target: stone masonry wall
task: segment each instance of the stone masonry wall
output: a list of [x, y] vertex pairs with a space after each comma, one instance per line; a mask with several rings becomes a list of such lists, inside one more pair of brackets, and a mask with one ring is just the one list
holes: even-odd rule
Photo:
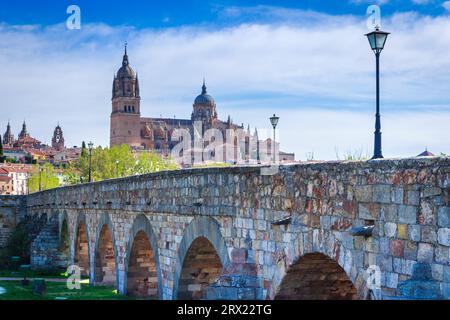
[[24, 196], [0, 196], [0, 249], [6, 246], [8, 242], [10, 236], [14, 230], [17, 224], [22, 221], [25, 216], [26, 212], [26, 207], [25, 200], [26, 200]]
[[[71, 246], [71, 260], [73, 261], [76, 226], [80, 216], [85, 216], [89, 241], [91, 280], [95, 279], [95, 256], [100, 230], [106, 223], [112, 230], [117, 275], [116, 284], [121, 294], [126, 292], [129, 252], [132, 245], [132, 230], [139, 228], [146, 230], [155, 257], [159, 282], [159, 298], [176, 299], [183, 261], [191, 243], [198, 237], [205, 237], [212, 243], [224, 267], [224, 274], [207, 294], [209, 298], [242, 298], [273, 299], [279, 291], [284, 291], [282, 280], [292, 267], [307, 253], [320, 253], [328, 257], [344, 270], [360, 298], [412, 299], [431, 297], [450, 299], [450, 158], [416, 158], [397, 160], [381, 160], [362, 162], [331, 162], [282, 166], [277, 174], [270, 176], [261, 175], [260, 167], [242, 167], [193, 169], [156, 173], [56, 189], [30, 195], [27, 200], [29, 214], [53, 214], [68, 220]], [[381, 288], [371, 290], [367, 282], [369, 270], [378, 270]], [[372, 236], [367, 237], [352, 235], [350, 228], [374, 225]], [[420, 284], [422, 290], [413, 291], [413, 283]]]

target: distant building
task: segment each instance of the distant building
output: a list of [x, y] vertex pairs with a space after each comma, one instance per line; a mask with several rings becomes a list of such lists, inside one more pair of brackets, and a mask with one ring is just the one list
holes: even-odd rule
[[430, 152], [426, 149], [425, 151], [418, 155], [416, 156], [419, 157], [426, 157], [431, 156], [429, 157], [435, 156], [434, 154]]
[[25, 121], [24, 121], [21, 132], [19, 134], [18, 139], [14, 142], [13, 146], [17, 148], [36, 148], [36, 149], [40, 148], [41, 144], [42, 143], [38, 140], [30, 136], [30, 134], [28, 133]]
[[72, 148], [66, 148], [64, 139], [63, 130], [59, 124], [56, 126], [53, 133], [51, 146], [43, 144], [38, 140], [32, 137], [28, 131], [26, 123], [23, 123], [21, 132], [19, 134], [17, 140], [15, 139], [11, 129], [10, 123], [8, 122], [6, 131], [3, 137], [4, 151], [5, 157], [13, 159], [17, 162], [24, 163], [31, 161], [35, 161], [38, 163], [48, 162], [56, 165], [67, 163], [76, 159], [80, 156], [81, 148], [74, 147]]
[[3, 145], [7, 147], [12, 147], [14, 142], [14, 136], [11, 131], [10, 123], [8, 121], [7, 128], [7, 129], [3, 137]]
[[0, 164], [0, 195], [23, 195], [28, 193], [28, 178], [31, 170], [31, 166], [20, 164]]

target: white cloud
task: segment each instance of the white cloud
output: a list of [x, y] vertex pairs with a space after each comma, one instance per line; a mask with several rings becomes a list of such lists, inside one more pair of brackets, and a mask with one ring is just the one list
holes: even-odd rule
[[412, 0], [412, 3], [419, 5], [424, 5], [429, 4], [435, 1], [433, 0]]
[[[143, 116], [190, 117], [193, 99], [199, 92], [203, 75], [207, 80], [208, 90], [216, 99], [219, 116], [224, 120], [229, 113], [237, 123], [245, 122], [259, 127], [268, 125], [267, 118], [274, 112], [279, 113], [283, 150], [296, 152], [299, 159], [305, 159], [305, 153], [314, 150], [317, 159], [334, 159], [336, 145], [341, 150], [360, 148], [371, 152], [373, 135], [374, 75], [375, 60], [363, 35], [366, 31], [364, 17], [334, 16], [296, 11], [291, 13], [295, 18], [286, 23], [246, 24], [226, 28], [188, 27], [154, 30], [137, 30], [131, 27], [115, 27], [99, 24], [82, 26], [82, 30], [68, 31], [61, 25], [48, 27], [0, 25], [0, 63], [3, 67], [0, 82], [1, 109], [0, 134], [10, 117], [16, 136], [25, 117], [31, 133], [42, 140], [49, 142], [55, 125], [59, 121], [63, 127], [66, 141], [72, 145], [88, 139], [103, 145], [108, 145], [111, 86], [113, 75], [120, 66], [124, 40], [128, 39], [131, 65], [139, 72], [142, 99], [141, 106]], [[450, 51], [450, 17], [429, 18], [410, 13], [396, 15], [384, 21], [384, 29], [392, 32], [382, 54], [381, 67], [384, 153], [388, 156], [417, 155], [427, 145], [431, 151], [450, 151], [450, 144], [445, 134], [450, 114], [450, 93], [448, 89], [450, 60], [445, 53]]]
[[[351, 3], [362, 4], [375, 4], [379, 5], [386, 4], [390, 2], [390, 0], [350, 0]], [[422, 1], [420, 0], [412, 0], [415, 1]]]
[[442, 3], [442, 6], [448, 11], [450, 11], [450, 1], [446, 1]]

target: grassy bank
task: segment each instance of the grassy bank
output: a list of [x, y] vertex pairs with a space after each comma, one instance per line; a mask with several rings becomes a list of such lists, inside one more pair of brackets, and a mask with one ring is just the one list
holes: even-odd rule
[[81, 285], [81, 289], [68, 290], [66, 283], [47, 282], [47, 292], [42, 296], [34, 294], [33, 295], [31, 283], [27, 286], [23, 287], [20, 281], [0, 281], [0, 287], [4, 288], [6, 292], [0, 295], [0, 300], [53, 300], [58, 297], [63, 297], [69, 300], [115, 300], [132, 299], [131, 297], [120, 295], [117, 292], [113, 287], [97, 286], [91, 286], [85, 281]]

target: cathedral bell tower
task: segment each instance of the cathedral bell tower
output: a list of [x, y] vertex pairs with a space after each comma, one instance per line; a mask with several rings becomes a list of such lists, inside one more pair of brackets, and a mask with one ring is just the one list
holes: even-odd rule
[[214, 100], [212, 96], [207, 93], [207, 89], [204, 79], [203, 82], [201, 94], [196, 97], [193, 106], [193, 111], [191, 117], [191, 121], [201, 121], [203, 125], [203, 130], [206, 130], [214, 126], [214, 123], [217, 119], [216, 105]]
[[59, 124], [58, 124], [55, 129], [54, 132], [52, 139], [52, 148], [53, 148], [59, 151], [63, 150], [65, 148], [64, 143], [64, 139], [62, 130]]
[[127, 52], [127, 45], [125, 45], [125, 51], [123, 57], [122, 66], [114, 77], [112, 91], [112, 109], [110, 127], [110, 146], [127, 144], [133, 147], [138, 147], [141, 145], [140, 128], [140, 101], [138, 77], [129, 64]]

